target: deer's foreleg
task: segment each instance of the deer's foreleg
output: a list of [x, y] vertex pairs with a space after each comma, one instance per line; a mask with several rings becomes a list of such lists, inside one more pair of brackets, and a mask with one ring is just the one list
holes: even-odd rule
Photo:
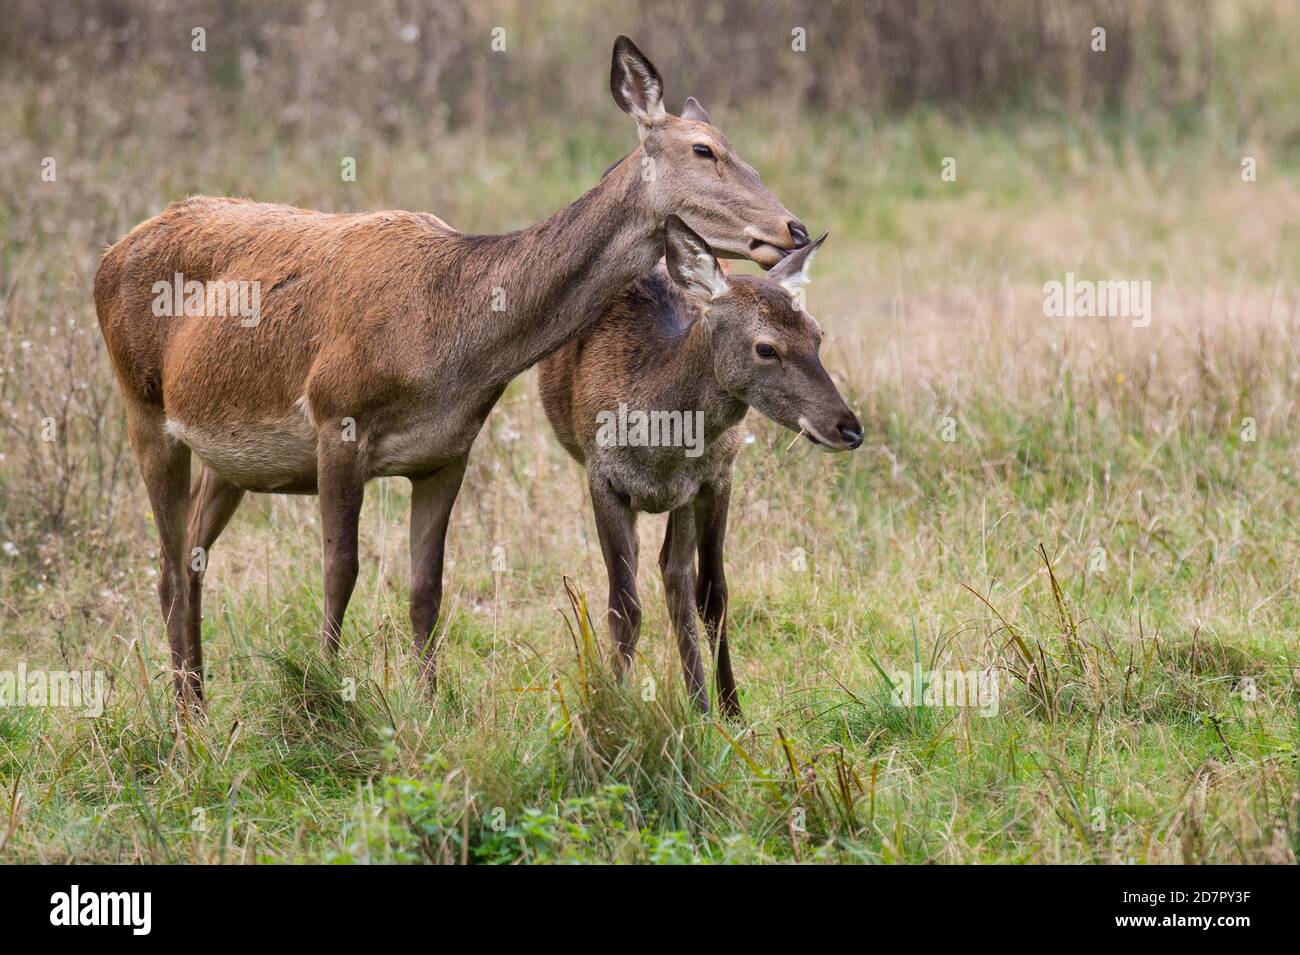
[[364, 496], [365, 473], [360, 444], [353, 436], [324, 432], [319, 439], [317, 457], [319, 502], [321, 515], [324, 557], [324, 611], [321, 635], [322, 648], [333, 655], [338, 650], [343, 619], [359, 572], [358, 547], [359, 519]]
[[467, 456], [452, 461], [428, 477], [412, 480], [410, 544], [411, 554], [411, 590], [410, 613], [413, 631], [414, 646], [423, 674], [431, 689], [436, 683], [436, 642], [431, 637], [440, 612], [446, 534], [452, 509], [459, 492], [467, 463]]
[[703, 487], [695, 500], [695, 517], [698, 540], [699, 566], [696, 588], [696, 605], [714, 649], [715, 660], [715, 677], [719, 704], [726, 717], [739, 719], [741, 715], [737, 689], [729, 654], [727, 627], [728, 596], [723, 557], [728, 517], [730, 482], [722, 485]]
[[596, 522], [609, 582], [608, 615], [616, 650], [614, 666], [617, 678], [621, 681], [631, 664], [640, 632], [641, 611], [636, 584], [638, 545], [636, 534], [636, 514], [601, 478], [593, 477], [590, 482]]
[[660, 562], [671, 621], [676, 636], [685, 678], [692, 701], [703, 713], [709, 711], [709, 699], [699, 647], [696, 619], [695, 592], [696, 577], [695, 566], [696, 539], [692, 504], [686, 504], [672, 511], [669, 517], [666, 535], [660, 556]]

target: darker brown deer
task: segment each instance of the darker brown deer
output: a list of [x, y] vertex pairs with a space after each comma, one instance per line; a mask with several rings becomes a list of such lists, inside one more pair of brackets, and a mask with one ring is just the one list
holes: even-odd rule
[[[411, 479], [411, 617], [416, 651], [431, 682], [435, 672], [433, 630], [440, 608], [445, 534], [473, 441], [507, 383], [599, 316], [619, 289], [651, 269], [662, 253], [665, 217], [678, 213], [726, 254], [770, 266], [809, 240], [806, 231], [710, 123], [665, 113], [660, 73], [629, 39], [617, 38], [609, 83], [615, 102], [636, 121], [641, 143], [576, 202], [531, 228], [503, 235], [466, 235], [425, 213], [329, 214], [233, 199], [197, 197], [173, 204], [126, 235], [106, 253], [95, 278], [95, 305], [126, 409], [129, 434], [147, 489], [161, 541], [160, 597], [179, 695], [202, 699], [201, 589], [208, 553], [247, 492], [319, 494], [324, 554], [323, 645], [334, 651], [358, 573], [357, 536], [365, 485], [374, 476], [402, 476]], [[178, 277], [209, 292], [244, 282], [259, 290], [260, 313], [253, 322], [201, 314], [156, 315], [160, 288]], [[191, 488], [191, 456], [202, 462], [202, 474]]]
[[609, 586], [609, 622], [616, 646], [615, 667], [620, 679], [631, 664], [640, 631], [641, 609], [636, 588], [638, 512], [670, 513], [659, 561], [671, 619], [691, 699], [707, 713], [709, 701], [697, 636], [696, 613], [703, 621], [714, 648], [717, 698], [723, 713], [738, 718], [741, 709], [727, 641], [727, 588], [723, 559], [734, 460], [742, 443], [742, 421], [751, 406], [825, 450], [851, 450], [861, 446], [864, 432], [819, 360], [821, 329], [801, 305], [798, 289], [808, 281], [808, 266], [825, 237], [788, 255], [763, 278], [725, 274], [705, 240], [673, 215], [666, 222], [666, 262], [620, 294], [601, 317], [539, 366], [544, 408], [561, 443], [586, 469]]

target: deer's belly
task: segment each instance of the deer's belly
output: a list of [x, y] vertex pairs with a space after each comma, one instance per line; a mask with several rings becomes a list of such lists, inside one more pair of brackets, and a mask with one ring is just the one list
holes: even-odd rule
[[305, 415], [295, 410], [293, 414], [276, 420], [204, 427], [192, 426], [177, 418], [169, 418], [166, 423], [166, 432], [187, 445], [209, 469], [224, 479], [246, 490], [268, 492], [307, 492], [316, 489], [316, 432]]
[[365, 459], [367, 478], [390, 476], [421, 477], [468, 453], [488, 414], [504, 386], [478, 394], [468, 393], [458, 402], [442, 402], [431, 407], [423, 402], [413, 402], [405, 414], [388, 413], [387, 427], [367, 430], [365, 418], [313, 423], [302, 399], [282, 418], [226, 425], [195, 425], [175, 416], [166, 420], [166, 430], [172, 437], [185, 443], [215, 474], [248, 491], [314, 494], [317, 486], [317, 426], [343, 428], [346, 440], [355, 440]]

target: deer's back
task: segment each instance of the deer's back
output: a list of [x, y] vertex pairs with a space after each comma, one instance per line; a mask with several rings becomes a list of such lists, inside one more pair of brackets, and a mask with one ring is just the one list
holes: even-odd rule
[[[188, 403], [217, 400], [229, 415], [283, 410], [302, 397], [305, 380], [321, 351], [337, 345], [353, 346], [362, 358], [377, 326], [384, 324], [379, 307], [394, 315], [417, 308], [427, 309], [428, 285], [419, 280], [441, 249], [450, 258], [459, 236], [434, 216], [411, 213], [331, 214], [235, 199], [195, 197], [172, 204], [110, 247], [96, 275], [95, 300], [103, 335], [128, 399], [210, 417], [215, 409], [178, 407]], [[255, 326], [243, 316], [185, 316], [180, 302], [172, 302], [173, 315], [156, 315], [157, 283], [173, 284], [179, 275], [181, 283], [247, 283], [261, 301]]]

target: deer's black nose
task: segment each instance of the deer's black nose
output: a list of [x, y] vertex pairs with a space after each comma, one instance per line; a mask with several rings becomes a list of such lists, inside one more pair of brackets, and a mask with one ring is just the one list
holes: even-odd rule
[[788, 230], [794, 242], [796, 249], [807, 246], [810, 242], [810, 236], [805, 226], [798, 219], [792, 219], [787, 224]]
[[864, 432], [859, 422], [855, 419], [838, 424], [838, 430], [839, 434], [843, 441], [848, 445], [851, 450], [856, 449], [863, 443], [864, 437]]

